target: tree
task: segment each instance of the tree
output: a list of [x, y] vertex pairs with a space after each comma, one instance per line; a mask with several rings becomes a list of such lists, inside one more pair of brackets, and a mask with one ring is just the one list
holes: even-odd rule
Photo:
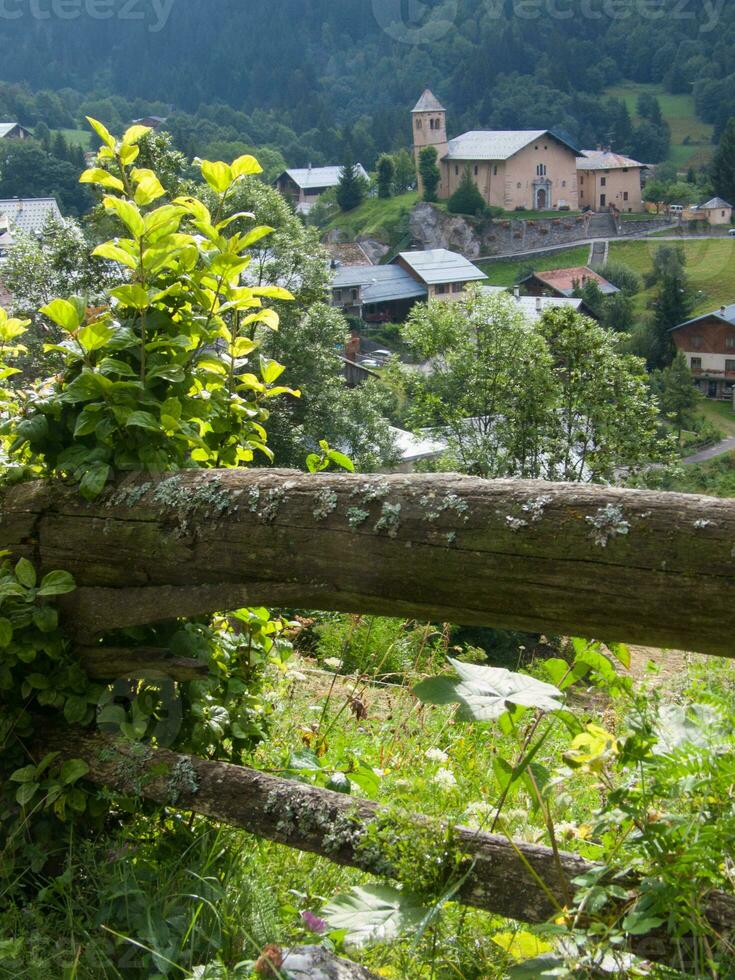
[[56, 197], [62, 211], [74, 215], [81, 215], [90, 207], [92, 199], [85, 186], [79, 184], [79, 172], [75, 166], [48, 153], [37, 142], [30, 141], [4, 141], [0, 146], [0, 197], [5, 198], [19, 197], [23, 198], [49, 196]]
[[610, 282], [627, 295], [632, 296], [638, 293], [641, 288], [641, 280], [637, 273], [630, 267], [620, 262], [611, 261], [607, 263], [599, 270], [601, 275]]
[[653, 315], [649, 331], [649, 342], [647, 360], [649, 370], [664, 368], [670, 364], [675, 354], [675, 348], [671, 335], [672, 328], [689, 320], [694, 304], [692, 294], [685, 268], [686, 256], [681, 246], [662, 246], [656, 251], [652, 273], [646, 279], [647, 285], [659, 285], [652, 306]]
[[435, 202], [437, 199], [437, 190], [440, 179], [440, 172], [437, 162], [437, 152], [435, 148], [430, 146], [422, 149], [419, 155], [419, 172], [423, 188], [423, 200], [427, 202]]
[[735, 115], [729, 119], [723, 133], [711, 167], [711, 176], [716, 194], [731, 203], [735, 204]]
[[649, 93], [643, 93], [638, 97], [637, 104], [637, 112], [640, 117], [649, 121], [654, 124], [659, 125], [663, 122], [663, 118], [659, 101], [655, 96]]
[[416, 182], [416, 169], [414, 159], [410, 152], [404, 148], [394, 155], [395, 166], [394, 185], [395, 194], [401, 194], [407, 192], [415, 186]]
[[380, 198], [389, 198], [393, 195], [395, 172], [395, 163], [393, 157], [387, 153], [380, 156], [377, 165], [377, 172], [378, 194]]
[[651, 379], [652, 386], [658, 397], [662, 413], [671, 420], [677, 432], [679, 440], [684, 427], [693, 424], [696, 408], [701, 400], [701, 396], [694, 384], [694, 380], [683, 353], [678, 351], [670, 365], [662, 370], [653, 372]]
[[360, 174], [355, 163], [346, 162], [341, 171], [339, 184], [336, 191], [337, 201], [342, 211], [350, 211], [359, 206], [365, 198], [367, 190], [364, 179]]
[[486, 203], [471, 175], [469, 165], [465, 169], [459, 186], [449, 199], [446, 206], [451, 214], [479, 215], [486, 209]]
[[610, 479], [618, 466], [634, 467], [667, 455], [658, 435], [658, 411], [647, 387], [642, 360], [618, 352], [618, 337], [593, 321], [568, 309], [549, 310], [537, 324], [529, 325], [510, 296], [475, 293], [456, 304], [434, 303], [415, 306], [404, 329], [404, 335], [422, 356], [432, 360], [433, 370], [427, 375], [410, 374], [406, 386], [415, 428], [431, 426], [447, 433], [448, 449], [441, 467], [488, 477], [525, 477], [592, 482]]

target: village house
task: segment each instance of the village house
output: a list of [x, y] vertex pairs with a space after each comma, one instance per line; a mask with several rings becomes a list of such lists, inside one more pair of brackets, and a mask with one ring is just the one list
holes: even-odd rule
[[483, 272], [463, 256], [445, 249], [399, 253], [391, 264], [374, 266], [357, 265], [337, 267], [334, 271], [332, 287], [332, 305], [339, 307], [349, 314], [371, 322], [402, 322], [416, 301], [432, 299], [451, 302], [462, 299], [467, 285], [487, 278]]
[[547, 296], [566, 297], [572, 297], [577, 290], [581, 288], [588, 282], [595, 282], [603, 295], [614, 295], [620, 290], [594, 270], [586, 266], [535, 272], [529, 275], [520, 281], [518, 285], [525, 291], [526, 295], [541, 297]]
[[[594, 313], [589, 309], [581, 298], [575, 297], [541, 296], [521, 295], [519, 287], [515, 286], [512, 295], [515, 303], [527, 322], [532, 323], [537, 322], [546, 311], [562, 308], [570, 309], [585, 316], [596, 318]], [[501, 286], [481, 286], [481, 292], [488, 295], [507, 294], [508, 290]]]
[[[326, 191], [339, 185], [343, 168], [342, 166], [310, 167], [302, 169], [290, 169], [281, 174], [275, 181], [275, 185], [282, 194], [292, 200], [298, 213], [306, 214]], [[359, 162], [356, 166], [359, 174], [364, 180], [368, 180], [368, 174]]]
[[33, 134], [30, 130], [15, 122], [0, 123], [0, 139], [11, 139], [26, 140], [32, 138]]
[[701, 221], [706, 222], [711, 226], [731, 225], [732, 221], [733, 206], [721, 198], [716, 197], [703, 204], [693, 206], [684, 210], [682, 217], [684, 221]]
[[447, 135], [446, 110], [427, 88], [412, 111], [413, 147], [417, 168], [421, 150], [430, 145], [437, 151], [440, 180], [437, 194], [441, 199], [453, 195], [467, 170], [487, 204], [507, 211], [522, 210], [577, 209], [579, 205], [577, 183], [577, 162], [580, 152], [565, 140], [548, 130], [494, 131], [471, 131], [449, 140]]
[[0, 200], [0, 262], [6, 257], [9, 250], [13, 245], [18, 233], [29, 235], [40, 236], [43, 232], [46, 223], [50, 217], [61, 220], [62, 216], [55, 198], [19, 198]]
[[735, 382], [735, 303], [683, 323], [672, 329], [672, 336], [677, 349], [683, 353], [700, 391], [708, 398], [726, 400], [732, 399]]
[[644, 210], [642, 195], [642, 175], [645, 165], [637, 161], [605, 149], [583, 151], [577, 162], [577, 179], [579, 207], [598, 211], [613, 208], [620, 212], [636, 212]]

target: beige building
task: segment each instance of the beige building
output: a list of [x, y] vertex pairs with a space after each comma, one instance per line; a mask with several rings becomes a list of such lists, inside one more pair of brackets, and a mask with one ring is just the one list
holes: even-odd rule
[[621, 212], [636, 212], [645, 210], [642, 199], [642, 173], [644, 165], [634, 160], [608, 150], [599, 149], [594, 151], [582, 151], [582, 155], [577, 161], [579, 204], [582, 208], [587, 207], [595, 211], [602, 211], [614, 208]]
[[418, 166], [421, 150], [428, 146], [436, 148], [440, 173], [439, 198], [448, 198], [458, 188], [467, 169], [487, 204], [507, 211], [563, 209], [576, 210], [579, 206], [577, 184], [577, 159], [579, 151], [548, 130], [496, 131], [471, 131], [449, 140], [447, 136], [446, 111], [430, 91], [426, 90], [412, 111], [414, 157]]
[[732, 223], [733, 209], [732, 205], [717, 196], [706, 203], [685, 209], [682, 216], [683, 220], [690, 221], [706, 221], [709, 225], [714, 226], [728, 225]]
[[[298, 213], [307, 214], [326, 191], [339, 185], [343, 169], [343, 166], [327, 166], [325, 167], [311, 167], [300, 169], [290, 169], [281, 174], [275, 181], [275, 185], [280, 192], [291, 199]], [[359, 162], [356, 166], [360, 178], [367, 182], [370, 177]]]

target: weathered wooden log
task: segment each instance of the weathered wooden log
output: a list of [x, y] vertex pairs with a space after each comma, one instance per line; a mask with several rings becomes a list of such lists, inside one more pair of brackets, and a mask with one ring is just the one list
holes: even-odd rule
[[[209, 761], [81, 730], [58, 729], [45, 732], [38, 746], [39, 755], [56, 750], [62, 758], [83, 758], [91, 768], [85, 778], [98, 785], [210, 817], [283, 845], [322, 855], [332, 861], [386, 877], [396, 876], [382, 852], [366, 839], [365, 828], [383, 812], [377, 804], [243, 767], [220, 762]], [[558, 864], [551, 848], [463, 827], [454, 827], [451, 847], [465, 858], [466, 875], [453, 899], [464, 904], [529, 923], [542, 923], [565, 906], [574, 890], [571, 879], [594, 868], [594, 864], [572, 853], [560, 852]], [[660, 931], [641, 937], [631, 937], [634, 951], [641, 956], [678, 965], [688, 957], [685, 937], [680, 943]], [[735, 897], [721, 892], [711, 892], [703, 912], [716, 934], [726, 941], [735, 929]], [[428, 826], [426, 819], [412, 814], [402, 825]], [[635, 891], [636, 878], [616, 877], [616, 883]], [[445, 843], [445, 833], [437, 829], [437, 849]]]
[[94, 680], [110, 680], [125, 678], [155, 677], [166, 676], [175, 681], [188, 681], [207, 678], [209, 670], [208, 664], [194, 659], [179, 657], [166, 650], [155, 648], [133, 648], [96, 647], [78, 647], [77, 652], [88, 675]]
[[81, 587], [64, 601], [67, 618], [81, 639], [112, 628], [257, 604], [290, 605], [595, 637], [732, 656], [735, 621], [735, 502], [698, 496], [513, 480], [487, 481], [453, 475], [309, 475], [280, 471], [196, 471], [155, 478], [133, 477], [92, 504], [85, 503], [74, 488], [46, 482], [15, 487], [4, 496], [0, 545], [34, 560], [44, 569], [68, 569]]

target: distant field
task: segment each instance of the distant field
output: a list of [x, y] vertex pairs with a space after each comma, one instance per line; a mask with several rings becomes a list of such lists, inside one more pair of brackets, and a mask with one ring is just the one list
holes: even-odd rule
[[660, 84], [626, 82], [606, 90], [606, 94], [621, 99], [625, 102], [634, 121], [639, 122], [636, 112], [636, 105], [639, 95], [646, 93], [654, 95], [658, 98], [663, 115], [671, 127], [672, 135], [671, 150], [669, 159], [680, 168], [696, 167], [709, 163], [714, 152], [714, 146], [711, 141], [713, 130], [711, 125], [703, 122], [696, 117], [694, 99], [691, 95], [672, 95], [666, 92]]
[[546, 255], [525, 257], [477, 263], [479, 267], [488, 275], [488, 283], [492, 285], [505, 286], [511, 286], [518, 282], [521, 273], [524, 269], [531, 268], [538, 271], [560, 268], [567, 268], [586, 265], [589, 257], [589, 246], [578, 246], [570, 249], [565, 249]]
[[81, 146], [83, 150], [87, 151], [92, 149], [91, 142], [91, 131], [83, 129], [62, 129], [60, 131], [68, 143], [72, 145], [77, 145]]
[[[694, 312], [698, 314], [735, 302], [735, 239], [721, 239], [678, 242], [684, 250], [687, 258], [686, 268], [692, 286], [703, 293]], [[654, 241], [636, 241], [632, 242], [610, 242], [609, 261], [621, 262], [631, 267], [642, 276], [652, 269], [654, 253], [663, 243]], [[652, 291], [644, 291], [636, 297], [636, 305], [641, 310], [645, 308], [652, 295]]]

